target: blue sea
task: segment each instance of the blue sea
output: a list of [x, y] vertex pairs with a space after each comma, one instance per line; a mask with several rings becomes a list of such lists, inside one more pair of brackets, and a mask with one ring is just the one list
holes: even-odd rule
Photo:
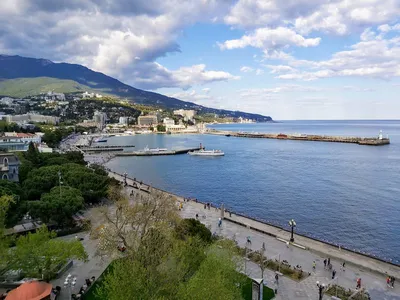
[[297, 223], [297, 231], [303, 234], [333, 243], [338, 243], [352, 249], [365, 252], [400, 264], [400, 121], [287, 121], [274, 123], [240, 124], [215, 125], [210, 127], [218, 129], [251, 132], [296, 133], [350, 136], [378, 136], [380, 130], [391, 139], [391, 144], [386, 146], [364, 146], [350, 144], [264, 139], [252, 139], [207, 135], [138, 135], [130, 137], [113, 137], [108, 139], [108, 144], [135, 144], [138, 151], [146, 146], [178, 149], [197, 146], [201, 143], [208, 149], [222, 149], [225, 153], [225, 157], [199, 157], [187, 155], [148, 157], [123, 157], [112, 159], [107, 166], [121, 173], [126, 172], [131, 176], [158, 187], [186, 197], [192, 197], [219, 205], [223, 203], [229, 209], [288, 228], [287, 222], [293, 218]]

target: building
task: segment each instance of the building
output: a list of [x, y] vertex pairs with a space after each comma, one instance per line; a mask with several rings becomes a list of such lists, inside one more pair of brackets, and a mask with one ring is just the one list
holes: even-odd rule
[[129, 123], [129, 117], [120, 117], [119, 120], [119, 124], [121, 125], [125, 125], [126, 127]]
[[178, 110], [174, 110], [174, 115], [178, 115], [183, 117], [185, 121], [193, 121], [194, 117], [197, 113], [195, 110], [188, 110], [180, 109]]
[[19, 139], [23, 142], [29, 143], [32, 142], [36, 144], [40, 144], [41, 142], [41, 136], [39, 135], [28, 133], [23, 133], [9, 132], [5, 132], [4, 135], [4, 137], [14, 137], [21, 138]]
[[8, 151], [27, 151], [30, 144], [26, 141], [22, 141], [22, 139], [18, 137], [12, 136], [0, 136], [0, 149], [2, 149]]
[[41, 115], [39, 114], [35, 114], [27, 113], [29, 114], [15, 115], [7, 115], [5, 120], [9, 123], [13, 123], [11, 122], [18, 123], [29, 123], [34, 122], [39, 123], [43, 123], [55, 125], [59, 123], [60, 119], [59, 117]]
[[19, 167], [20, 163], [18, 158], [15, 154], [11, 153], [0, 153], [0, 178], [12, 181], [18, 182], [19, 180]]
[[187, 128], [183, 125], [166, 125], [166, 131], [169, 132], [181, 132], [185, 130]]
[[93, 118], [94, 122], [98, 124], [99, 125], [97, 125], [100, 130], [104, 129], [106, 124], [107, 116], [106, 114], [102, 112], [96, 111]]
[[168, 118], [164, 118], [163, 123], [163, 125], [175, 125], [175, 123], [174, 119]]
[[148, 126], [157, 125], [158, 123], [158, 119], [156, 115], [148, 115], [144, 116], [139, 116], [138, 119], [138, 125], [144, 126]]
[[47, 145], [48, 144], [43, 143], [41, 144], [40, 144], [37, 148], [40, 153], [52, 153], [53, 151], [54, 150]]

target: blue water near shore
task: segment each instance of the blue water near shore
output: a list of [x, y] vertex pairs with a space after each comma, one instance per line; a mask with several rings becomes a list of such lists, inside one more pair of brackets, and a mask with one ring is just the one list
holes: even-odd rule
[[353, 249], [369, 253], [400, 264], [400, 121], [290, 121], [275, 123], [214, 125], [217, 129], [252, 132], [297, 133], [354, 136], [377, 136], [380, 129], [391, 138], [391, 144], [387, 146], [363, 146], [352, 144], [263, 139], [250, 139], [208, 135], [138, 135], [130, 137], [113, 137], [108, 140], [108, 144], [135, 144], [137, 150], [142, 149], [147, 145], [151, 147], [181, 148], [197, 146], [200, 142], [208, 149], [222, 149], [225, 153], [225, 157], [199, 157], [186, 155], [151, 157], [128, 157], [114, 158], [107, 166], [121, 173], [126, 172], [130, 175], [158, 187], [186, 197], [195, 197], [202, 201], [211, 202], [218, 205], [223, 203], [230, 209], [288, 228], [287, 221], [294, 217], [298, 226], [296, 230], [304, 234], [334, 243], [339, 243]]

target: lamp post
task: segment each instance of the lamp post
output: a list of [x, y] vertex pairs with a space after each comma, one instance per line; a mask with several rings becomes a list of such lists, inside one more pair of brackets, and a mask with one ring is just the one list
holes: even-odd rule
[[294, 236], [293, 238], [294, 231], [294, 227], [296, 227], [296, 221], [295, 223], [294, 219], [291, 219], [289, 222], [289, 224], [291, 228], [291, 235], [290, 242], [294, 242]]
[[69, 290], [69, 299], [71, 300], [72, 298], [72, 289], [76, 284], [76, 280], [78, 279], [74, 276], [73, 278], [71, 274], [70, 275], [69, 273], [64, 282], [64, 287], [67, 288], [68, 286]]
[[319, 300], [320, 300], [324, 299], [322, 298], [323, 296], [323, 292], [325, 288], [325, 284], [320, 284], [318, 280], [316, 283], [318, 288], [319, 294]]

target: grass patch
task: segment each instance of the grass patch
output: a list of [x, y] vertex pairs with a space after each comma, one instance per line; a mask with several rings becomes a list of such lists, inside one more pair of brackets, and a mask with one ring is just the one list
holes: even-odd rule
[[[335, 285], [331, 285], [325, 292], [325, 294], [332, 296], [336, 296], [336, 288], [337, 290], [337, 297], [343, 300], [347, 300], [350, 296], [354, 294], [354, 290], [344, 288], [340, 286]], [[363, 291], [360, 291], [360, 292], [351, 298], [351, 299], [358, 300], [368, 300], [369, 298], [367, 294]]]

